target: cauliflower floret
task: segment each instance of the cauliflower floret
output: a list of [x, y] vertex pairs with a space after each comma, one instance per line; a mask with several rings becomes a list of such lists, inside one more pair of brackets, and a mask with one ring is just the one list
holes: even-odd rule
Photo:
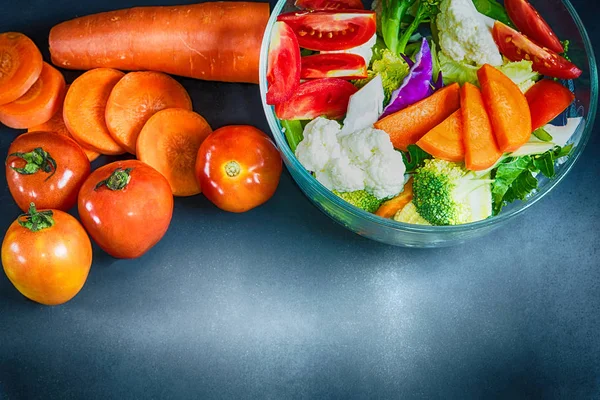
[[[405, 179], [405, 167], [401, 153], [395, 151], [388, 135], [383, 131], [371, 128], [365, 128], [349, 134], [342, 134], [339, 124], [320, 117], [307, 124], [304, 135], [304, 139], [298, 146], [296, 153], [298, 159], [306, 169], [315, 173], [316, 179], [329, 189], [341, 192], [350, 192], [360, 190], [365, 190], [379, 199], [395, 196], [403, 190]], [[323, 143], [317, 141], [322, 139]]]
[[378, 198], [385, 198], [399, 194], [403, 191], [405, 180], [404, 174], [405, 170], [405, 166], [401, 152], [394, 151], [383, 154], [379, 154], [373, 157], [371, 162], [366, 171], [365, 188]]
[[439, 43], [442, 51], [456, 62], [463, 62], [471, 64], [482, 65], [487, 63], [497, 67], [503, 64], [503, 60], [486, 23], [475, 7], [471, 0], [442, 0], [440, 7], [441, 12], [437, 16], [436, 21], [439, 32]]
[[307, 170], [317, 173], [322, 170], [331, 158], [339, 158], [341, 150], [337, 137], [340, 130], [340, 126], [338, 122], [324, 118], [317, 118], [307, 124], [303, 132], [304, 138], [298, 145], [295, 152], [296, 157]]

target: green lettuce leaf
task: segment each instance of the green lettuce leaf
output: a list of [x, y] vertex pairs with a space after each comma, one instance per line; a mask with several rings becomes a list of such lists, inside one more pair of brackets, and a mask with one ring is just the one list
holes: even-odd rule
[[407, 146], [407, 151], [402, 153], [404, 163], [406, 167], [406, 173], [411, 173], [415, 171], [419, 167], [423, 165], [426, 159], [430, 159], [433, 157], [429, 154], [416, 145], [412, 144]]
[[473, 0], [474, 5], [479, 12], [489, 17], [502, 22], [507, 25], [514, 28], [514, 26], [507, 13], [505, 9], [501, 4], [494, 0]]
[[535, 84], [538, 79], [542, 76], [531, 68], [533, 64], [531, 61], [524, 60], [517, 62], [511, 62], [509, 61], [497, 68], [511, 79], [514, 83], [518, 85], [522, 92], [524, 93]]
[[443, 81], [446, 86], [457, 81], [461, 86], [467, 82], [478, 85], [477, 70], [478, 72], [479, 67], [470, 65], [463, 63], [454, 61], [442, 51], [437, 51], [438, 67], [442, 72]]

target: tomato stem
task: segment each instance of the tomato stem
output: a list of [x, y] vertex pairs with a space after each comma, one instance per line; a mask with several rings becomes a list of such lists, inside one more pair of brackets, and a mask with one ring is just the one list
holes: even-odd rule
[[131, 176], [130, 174], [133, 168], [122, 169], [120, 167], [115, 169], [109, 177], [105, 180], [99, 182], [95, 187], [95, 191], [99, 189], [100, 187], [105, 186], [113, 191], [120, 190], [124, 189], [128, 184], [130, 182]]
[[238, 162], [233, 160], [226, 163], [224, 167], [226, 174], [230, 177], [236, 177], [241, 172], [241, 168]]
[[30, 175], [36, 173], [41, 169], [44, 172], [51, 174], [45, 179], [46, 181], [52, 177], [56, 171], [57, 165], [56, 161], [52, 157], [51, 155], [40, 147], [39, 147], [27, 153], [19, 152], [12, 153], [7, 156], [7, 159], [12, 156], [20, 158], [27, 162], [23, 168], [18, 168], [11, 166], [11, 169], [22, 175]]
[[47, 210], [39, 212], [37, 211], [34, 203], [32, 202], [30, 205], [29, 212], [20, 215], [17, 220], [19, 225], [32, 231], [32, 232], [36, 232], [40, 230], [48, 228], [54, 225], [55, 221], [52, 217], [54, 213], [50, 210]]

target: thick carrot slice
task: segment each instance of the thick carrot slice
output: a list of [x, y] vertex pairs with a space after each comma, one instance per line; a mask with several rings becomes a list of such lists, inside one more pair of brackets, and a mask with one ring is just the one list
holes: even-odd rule
[[0, 106], [0, 122], [7, 126], [17, 129], [25, 129], [29, 127], [41, 124], [49, 120], [56, 112], [60, 108], [61, 102], [64, 98], [66, 84], [63, 75], [56, 69], [47, 63], [43, 63], [42, 71], [38, 79], [25, 94], [13, 102]]
[[403, 192], [397, 196], [391, 199], [384, 202], [375, 213], [375, 214], [384, 218], [391, 218], [407, 204], [412, 200], [413, 196], [412, 183], [413, 179], [412, 177], [405, 183]]
[[475, 86], [469, 83], [465, 83], [460, 92], [461, 108], [461, 113], [463, 124], [463, 137], [465, 148], [465, 165], [468, 170], [484, 170], [494, 165], [502, 155], [495, 141], [490, 120], [487, 113], [480, 90]]
[[33, 41], [23, 34], [14, 32], [8, 32], [0, 34], [0, 105], [2, 105], [13, 102], [25, 94], [33, 85], [41, 74], [43, 62], [41, 53]]
[[462, 121], [461, 110], [459, 109], [452, 114], [440, 124], [435, 127], [426, 134], [416, 143], [420, 148], [437, 158], [454, 162], [460, 162], [464, 161], [465, 154], [463, 136], [463, 125]]
[[86, 70], [99, 67], [108, 67], [123, 70], [149, 70], [207, 80], [258, 83], [260, 51], [262, 40], [269, 17], [270, 8], [268, 2], [213, 1], [190, 5], [151, 7], [138, 7], [88, 15], [64, 22], [52, 28], [49, 37], [50, 53], [54, 64], [63, 68]]
[[486, 64], [479, 69], [477, 74], [481, 87], [481, 92], [492, 126], [494, 135], [500, 151], [505, 152], [511, 152], [516, 150], [528, 141], [532, 132], [532, 125], [529, 107], [526, 97], [515, 83], [499, 70], [490, 65]]
[[119, 71], [108, 68], [99, 68], [86, 72], [77, 78], [71, 85], [66, 95], [63, 112], [64, 121], [67, 128], [78, 143], [101, 154], [112, 155], [122, 154], [126, 151], [115, 142], [107, 128], [105, 120], [105, 108], [112, 89], [125, 74]]
[[201, 144], [212, 131], [211, 127], [203, 117], [190, 110], [173, 108], [160, 111], [152, 116], [144, 126], [137, 140], [137, 156], [139, 160], [155, 168], [168, 180], [175, 196], [189, 196], [197, 194], [201, 191], [196, 179], [195, 170], [196, 157]]
[[432, 95], [406, 108], [388, 116], [375, 123], [374, 127], [382, 130], [389, 134], [392, 142], [395, 148], [406, 151], [408, 146], [415, 143], [425, 134], [443, 121], [460, 107], [459, 87], [458, 82], [450, 85], [438, 90]]
[[192, 103], [190, 97], [184, 87], [173, 78], [161, 72], [144, 71], [142, 72], [132, 72], [127, 74], [116, 84], [111, 93], [106, 106], [105, 116], [108, 129], [114, 140], [129, 153], [135, 154], [137, 138], [142, 128], [151, 116], [161, 110], [169, 108], [180, 108], [192, 110]]
[[[70, 85], [66, 85], [64, 93], [59, 102], [59, 109], [55, 113], [49, 120], [42, 124], [34, 126], [28, 128], [28, 132], [40, 131], [44, 131], [53, 132], [69, 137], [76, 141], [72, 136], [66, 127], [64, 122], [63, 115], [63, 110], [64, 96]], [[80, 144], [82, 148], [89, 160], [91, 162], [97, 159], [100, 155], [100, 154], [92, 150], [86, 148]]]

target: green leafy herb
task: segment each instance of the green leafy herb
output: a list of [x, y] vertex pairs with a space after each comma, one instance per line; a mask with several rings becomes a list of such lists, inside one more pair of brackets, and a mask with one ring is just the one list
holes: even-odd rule
[[407, 173], [411, 173], [415, 171], [419, 167], [423, 165], [426, 159], [430, 159], [433, 157], [429, 154], [416, 145], [412, 144], [408, 145], [407, 152], [402, 152], [403, 159], [405, 164]]
[[303, 126], [300, 120], [280, 120], [281, 124], [284, 129], [284, 134], [290, 148], [294, 154], [298, 145], [303, 139]]
[[553, 137], [542, 127], [540, 127], [533, 132], [533, 135], [540, 140], [545, 142], [549, 142], [553, 140]]
[[473, 0], [474, 5], [479, 12], [489, 17], [500, 21], [509, 26], [514, 28], [514, 25], [510, 19], [504, 7], [499, 3], [495, 0]]
[[542, 154], [533, 156], [509, 157], [500, 164], [495, 171], [494, 182], [492, 186], [493, 209], [495, 216], [499, 213], [504, 205], [517, 200], [525, 200], [530, 193], [538, 187], [538, 181], [534, 174], [541, 173], [548, 178], [552, 179], [556, 176], [555, 165], [556, 160], [569, 155], [574, 145], [571, 144], [562, 148], [558, 146]]

